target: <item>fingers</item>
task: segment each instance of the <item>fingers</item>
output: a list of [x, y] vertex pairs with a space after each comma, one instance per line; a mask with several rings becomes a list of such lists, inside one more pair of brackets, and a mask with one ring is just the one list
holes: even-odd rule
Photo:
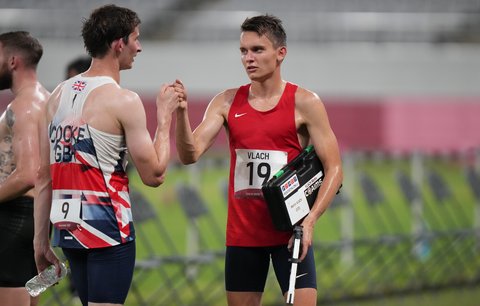
[[302, 238], [302, 242], [301, 245], [302, 245], [301, 249], [301, 253], [299, 257], [299, 260], [302, 261], [306, 257], [308, 250], [312, 243], [311, 232], [307, 230], [307, 231], [304, 230]]
[[178, 109], [187, 110], [187, 95], [186, 90], [182, 81], [177, 78], [174, 82], [167, 84], [165, 83], [161, 85], [160, 91], [157, 96], [157, 108], [164, 110], [164, 114], [171, 114]]
[[35, 259], [36, 265], [38, 272], [41, 272], [51, 265], [55, 265], [56, 271], [56, 272], [59, 276], [61, 272], [60, 262], [58, 258], [54, 252], [51, 248], [49, 248], [43, 252], [35, 254]]
[[178, 79], [176, 79], [173, 83], [172, 85], [175, 87], [178, 87], [185, 88], [185, 87], [182, 81]]
[[62, 273], [62, 269], [60, 265], [60, 263], [58, 260], [54, 262], [55, 267], [56, 271], [56, 275], [59, 277], [60, 277]]
[[168, 85], [175, 89], [175, 91], [180, 92], [185, 90], [185, 88], [183, 84], [180, 80], [177, 79], [172, 83]]
[[178, 79], [176, 79], [174, 83], [172, 85], [175, 90], [179, 95], [179, 98], [180, 102], [188, 100], [187, 99], [187, 95], [185, 87], [183, 83]]
[[38, 273], [39, 273], [47, 268], [49, 266], [46, 263], [46, 261], [42, 261], [38, 259], [36, 261], [36, 266]]
[[60, 276], [62, 271], [61, 270], [60, 261], [52, 249], [50, 248], [45, 255], [46, 262], [46, 266], [45, 268], [52, 264], [56, 267], [55, 268], [57, 276]]
[[165, 83], [161, 85], [159, 94], [158, 92], [156, 101], [157, 107], [164, 115], [169, 115], [173, 113], [178, 107], [181, 107], [181, 105], [186, 96], [184, 92], [183, 85], [180, 81], [176, 80], [175, 82], [168, 84]]
[[164, 83], [163, 83], [160, 88], [160, 93], [166, 93], [167, 90], [171, 85]]
[[289, 240], [287, 247], [290, 253], [291, 252], [293, 251], [293, 245], [294, 237], [292, 234], [292, 236]]
[[165, 83], [161, 85], [161, 89], [160, 92], [163, 93], [171, 92], [171, 90], [177, 94], [179, 99], [184, 100], [186, 100], [187, 94], [186, 95], [186, 90], [184, 84], [178, 79], [176, 79], [173, 83], [169, 84]]
[[169, 84], [163, 83], [160, 88], [160, 89], [159, 93], [157, 97], [159, 97], [169, 99], [173, 97], [177, 99], [178, 95], [175, 88], [174, 88], [173, 84]]
[[[303, 228], [302, 237], [300, 242], [300, 246], [299, 250], [298, 259], [300, 262], [304, 260], [307, 255], [309, 247], [311, 246], [312, 242], [312, 233], [310, 228], [306, 227]], [[295, 234], [290, 237], [287, 247], [290, 253], [294, 252], [293, 251], [295, 238]]]
[[309, 248], [306, 244], [302, 245], [301, 250], [301, 255], [299, 256], [299, 260], [300, 262], [304, 260], [307, 255], [308, 249]]
[[50, 264], [47, 258], [46, 259], [46, 255], [43, 251], [39, 251], [35, 250], [35, 254], [34, 254], [36, 266], [39, 273], [48, 267]]

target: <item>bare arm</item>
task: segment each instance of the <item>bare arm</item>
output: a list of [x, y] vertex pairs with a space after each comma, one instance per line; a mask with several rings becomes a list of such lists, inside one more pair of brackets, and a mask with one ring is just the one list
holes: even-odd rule
[[10, 128], [12, 133], [12, 147], [15, 169], [0, 185], [0, 202], [6, 201], [16, 198], [25, 194], [34, 187], [35, 175], [38, 165], [38, 150], [37, 123], [39, 119], [41, 109], [43, 102], [39, 100], [48, 98], [39, 94], [32, 100], [32, 95], [27, 95], [22, 97], [18, 97], [13, 101], [6, 114], [9, 118], [6, 120], [11, 124]]
[[120, 106], [119, 119], [125, 133], [127, 146], [133, 161], [142, 180], [146, 185], [154, 187], [158, 186], [163, 183], [165, 174], [170, 156], [170, 141], [169, 137], [172, 113], [178, 105], [178, 95], [172, 87], [164, 84], [161, 88], [156, 100], [157, 108], [157, 127], [153, 143], [146, 127], [146, 117], [144, 108], [138, 95], [130, 92], [128, 94], [122, 93], [126, 101]]
[[302, 261], [312, 243], [314, 226], [319, 217], [323, 214], [330, 204], [341, 185], [343, 179], [342, 164], [337, 141], [333, 131], [330, 126], [326, 110], [323, 103], [317, 95], [300, 88], [296, 98], [297, 103], [296, 108], [297, 119], [306, 126], [311, 141], [314, 146], [316, 153], [324, 166], [324, 179], [314, 204], [308, 216], [303, 220], [302, 225], [304, 230], [303, 237], [303, 250], [300, 258]]
[[213, 143], [225, 122], [232, 99], [235, 91], [228, 90], [215, 96], [209, 104], [206, 110], [202, 121], [192, 133], [188, 115], [188, 107], [186, 101], [182, 102], [177, 110], [176, 133], [176, 146], [179, 157], [182, 163], [189, 164], [196, 162], [200, 157]]
[[35, 228], [34, 241], [35, 259], [38, 271], [42, 271], [52, 263], [57, 266], [57, 272], [60, 271], [59, 261], [52, 249], [49, 242], [50, 226], [50, 214], [52, 198], [52, 183], [50, 171], [50, 143], [48, 135], [48, 125], [51, 119], [51, 114], [54, 110], [55, 99], [59, 99], [59, 89], [57, 88], [52, 95], [47, 103], [47, 107], [42, 110], [37, 126], [37, 130], [35, 135], [38, 135], [39, 143], [39, 156], [40, 154], [39, 166], [35, 182], [36, 196], [34, 200], [34, 220]]

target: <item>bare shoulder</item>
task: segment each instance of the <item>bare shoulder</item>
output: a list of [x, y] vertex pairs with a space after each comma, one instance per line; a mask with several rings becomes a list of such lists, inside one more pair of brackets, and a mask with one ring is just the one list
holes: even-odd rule
[[319, 105], [323, 105], [323, 103], [319, 96], [314, 92], [310, 90], [306, 89], [302, 87], [298, 87], [297, 92], [296, 90], [295, 96], [296, 108], [300, 110], [308, 110], [309, 107], [318, 107]]
[[14, 101], [19, 105], [26, 106], [34, 104], [45, 104], [48, 99], [50, 95], [50, 93], [40, 84], [38, 82], [36, 86], [32, 86], [23, 91], [17, 96], [15, 97]]
[[213, 98], [209, 104], [208, 109], [209, 110], [215, 110], [215, 112], [221, 112], [222, 115], [226, 118], [228, 114], [229, 109], [232, 104], [237, 91], [238, 91], [238, 88], [231, 88], [223, 91], [219, 93]]
[[129, 89], [123, 88], [116, 84], [106, 84], [96, 89], [94, 95], [100, 98], [103, 100], [113, 102], [118, 101], [124, 103], [137, 103], [140, 99], [139, 95], [135, 92]]
[[[123, 88], [116, 84], [106, 84], [94, 90], [89, 98], [89, 104], [95, 107], [92, 109], [105, 108], [106, 111], [111, 112], [118, 114], [132, 111], [134, 109], [143, 108], [142, 102], [139, 96], [136, 92]], [[102, 103], [95, 103], [100, 102]]]
[[60, 102], [60, 98], [63, 90], [63, 86], [65, 82], [63, 82], [58, 85], [57, 86], [50, 95], [46, 106], [47, 118], [49, 122], [53, 117], [57, 110]]
[[[117, 90], [115, 90], [114, 94], [116, 94], [118, 99], [120, 99], [128, 103], [134, 103], [139, 102], [140, 98], [138, 94], [135, 92], [131, 90], [125, 88], [117, 87]], [[112, 85], [115, 86], [117, 85]]]
[[308, 126], [314, 124], [318, 124], [322, 122], [327, 122], [327, 115], [326, 110], [324, 104], [318, 95], [312, 91], [299, 87], [296, 92], [295, 97], [295, 108], [296, 120], [298, 127], [305, 124]]
[[227, 89], [217, 94], [212, 100], [212, 102], [218, 103], [231, 105], [235, 96], [235, 95], [238, 90], [238, 88], [229, 88], [231, 89]]
[[23, 91], [15, 97], [11, 104], [11, 109], [15, 114], [17, 119], [25, 118], [25, 120], [30, 120], [36, 118], [42, 114], [45, 107], [50, 96], [50, 92], [47, 91], [41, 84], [37, 83], [37, 85], [28, 88]]

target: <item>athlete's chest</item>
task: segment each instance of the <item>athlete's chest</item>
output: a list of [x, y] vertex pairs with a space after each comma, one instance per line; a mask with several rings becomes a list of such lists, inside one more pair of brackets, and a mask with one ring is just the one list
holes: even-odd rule
[[242, 148], [256, 148], [269, 147], [275, 144], [279, 144], [285, 141], [289, 141], [297, 139], [294, 115], [290, 113], [285, 113], [276, 111], [262, 112], [258, 112], [246, 109], [235, 109], [229, 116], [228, 128], [230, 141], [233, 147]]

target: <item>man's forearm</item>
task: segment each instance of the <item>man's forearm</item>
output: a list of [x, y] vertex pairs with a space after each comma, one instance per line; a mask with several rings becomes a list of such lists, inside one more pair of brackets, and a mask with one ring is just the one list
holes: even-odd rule
[[22, 175], [15, 170], [9, 177], [7, 177], [5, 181], [0, 184], [0, 203], [8, 201], [19, 197], [24, 195], [34, 187], [34, 179], [30, 176]]
[[153, 143], [154, 145], [157, 156], [162, 172], [165, 172], [170, 158], [170, 137], [171, 117], [167, 118], [161, 118], [158, 123]]
[[178, 109], [177, 112], [176, 131], [175, 129], [177, 151], [180, 159], [184, 164], [192, 163], [196, 161], [195, 150], [195, 146], [193, 133], [190, 124], [187, 109], [182, 110]]
[[325, 173], [325, 177], [314, 204], [309, 214], [312, 221], [316, 222], [326, 210], [329, 206], [333, 200], [341, 185], [342, 180], [343, 176], [342, 172], [341, 167], [337, 167]]
[[45, 190], [41, 190], [35, 198], [34, 203], [34, 247], [45, 247], [49, 244], [50, 226], [51, 195], [51, 191]]

